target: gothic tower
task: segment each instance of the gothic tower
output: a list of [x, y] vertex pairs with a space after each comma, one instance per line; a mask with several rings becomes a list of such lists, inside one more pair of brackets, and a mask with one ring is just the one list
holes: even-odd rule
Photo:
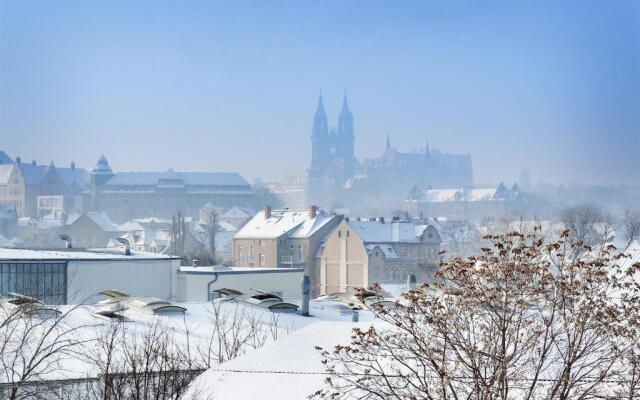
[[322, 176], [324, 173], [329, 163], [329, 140], [328, 119], [323, 104], [322, 94], [320, 92], [317, 108], [314, 117], [311, 137], [312, 141], [312, 158], [309, 172], [310, 176]]
[[344, 166], [344, 175], [345, 179], [349, 179], [355, 174], [354, 155], [354, 143], [355, 139], [353, 123], [353, 116], [349, 109], [345, 90], [340, 114], [338, 118], [338, 128], [337, 133], [339, 145], [337, 148], [337, 155], [343, 160]]

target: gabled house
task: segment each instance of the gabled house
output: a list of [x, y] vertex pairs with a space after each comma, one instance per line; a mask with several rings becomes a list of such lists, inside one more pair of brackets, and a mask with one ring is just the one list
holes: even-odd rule
[[417, 224], [395, 218], [388, 220], [381, 218], [371, 218], [369, 219], [343, 220], [329, 235], [323, 242], [315, 258], [319, 294], [352, 292], [356, 288], [367, 288], [375, 282], [396, 284], [405, 283], [409, 274], [415, 274], [419, 283], [430, 280], [435, 269], [441, 242], [440, 236], [434, 226]]
[[260, 211], [238, 231], [234, 238], [234, 265], [244, 267], [260, 267], [303, 268], [312, 276], [313, 258], [325, 236], [335, 228], [341, 220], [341, 216], [331, 214], [312, 205], [308, 210], [273, 210], [269, 207]]

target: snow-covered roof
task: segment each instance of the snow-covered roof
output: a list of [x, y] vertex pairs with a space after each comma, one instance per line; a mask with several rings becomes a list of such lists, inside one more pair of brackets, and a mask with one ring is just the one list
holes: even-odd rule
[[14, 164], [0, 164], [0, 184], [5, 185], [10, 183], [9, 181], [13, 170], [14, 170], [15, 166]]
[[410, 242], [420, 242], [420, 237], [426, 226], [422, 225], [417, 225], [412, 222], [406, 221], [391, 221], [351, 220], [346, 222], [365, 243], [387, 243]]
[[325, 210], [318, 210], [315, 217], [311, 219], [309, 210], [272, 210], [270, 218], [265, 218], [265, 210], [261, 210], [249, 221], [241, 228], [235, 236], [236, 239], [274, 239], [285, 235], [291, 238], [307, 238], [312, 236], [338, 216], [328, 214]]
[[250, 218], [254, 213], [249, 210], [234, 206], [226, 211], [221, 215], [221, 218], [230, 219], [237, 219]]
[[367, 244], [365, 247], [368, 253], [369, 253], [375, 249], [376, 247], [380, 249], [383, 253], [386, 259], [396, 259], [400, 258], [395, 250], [392, 245], [386, 244]]
[[162, 181], [167, 181], [180, 182], [188, 186], [241, 186], [250, 187], [249, 183], [238, 173], [234, 172], [178, 172], [171, 170], [164, 172], [117, 172], [104, 186], [156, 186]]
[[125, 260], [148, 259], [175, 259], [176, 257], [154, 253], [134, 252], [130, 255], [124, 255], [122, 250], [110, 248], [100, 249], [85, 249], [79, 250], [71, 249], [49, 250], [17, 249], [19, 248], [0, 248], [0, 260], [68, 260]]
[[312, 321], [311, 323], [256, 350], [222, 364], [214, 366], [199, 376], [190, 386], [182, 399], [193, 400], [202, 398], [229, 399], [304, 399], [316, 391], [324, 387], [325, 372], [320, 353], [314, 347], [319, 346], [331, 349], [336, 345], [348, 343], [354, 327], [367, 329], [370, 324], [319, 320]]
[[81, 218], [79, 217], [85, 216], [95, 223], [97, 225], [105, 232], [114, 232], [119, 230], [117, 225], [111, 221], [107, 214], [103, 212], [88, 212], [81, 215], [77, 214], [73, 214], [67, 218], [66, 224], [69, 225], [73, 224]]
[[442, 189], [426, 189], [421, 191], [415, 187], [409, 192], [408, 200], [427, 202], [446, 202], [463, 201], [467, 202], [488, 201], [515, 200], [521, 192], [516, 183], [511, 189], [507, 189], [502, 183], [499, 186], [491, 188], [474, 188], [470, 187]]

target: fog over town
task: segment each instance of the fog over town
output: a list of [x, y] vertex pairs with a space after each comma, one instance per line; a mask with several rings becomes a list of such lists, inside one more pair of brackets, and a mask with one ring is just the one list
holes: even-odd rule
[[640, 398], [640, 5], [633, 1], [561, 3], [473, 1], [171, 2], [24, 1], [2, 0], [0, 4], [0, 399], [450, 399], [519, 399]]

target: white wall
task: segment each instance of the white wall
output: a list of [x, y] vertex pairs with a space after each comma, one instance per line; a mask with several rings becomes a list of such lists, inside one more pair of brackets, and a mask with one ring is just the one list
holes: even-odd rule
[[109, 289], [114, 289], [126, 292], [134, 296], [146, 296], [169, 300], [175, 299], [176, 295], [175, 275], [181, 261], [170, 259], [130, 259], [126, 260], [68, 260], [68, 283], [67, 300], [68, 304], [87, 303], [95, 303], [98, 299], [97, 293]]
[[[238, 290], [244, 293], [251, 293], [252, 289], [261, 290], [271, 292], [281, 292], [284, 300], [301, 300], [301, 283], [303, 275], [303, 269], [289, 270], [267, 271], [260, 271], [257, 267], [255, 272], [251, 271], [242, 273], [224, 272], [218, 273], [218, 279], [212, 286], [212, 290], [223, 288], [228, 288]], [[207, 301], [208, 291], [208, 283], [215, 279], [214, 273], [178, 273], [178, 301]]]

